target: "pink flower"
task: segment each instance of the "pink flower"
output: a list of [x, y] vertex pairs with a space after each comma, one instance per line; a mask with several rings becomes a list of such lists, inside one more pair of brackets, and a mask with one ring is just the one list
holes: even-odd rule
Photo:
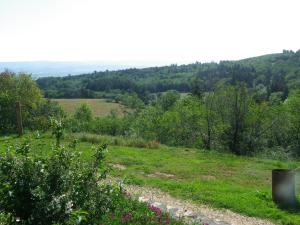
[[152, 205], [151, 206], [150, 204], [149, 209], [155, 213], [157, 215], [155, 216], [160, 216], [162, 212], [160, 208], [159, 210], [159, 208]]

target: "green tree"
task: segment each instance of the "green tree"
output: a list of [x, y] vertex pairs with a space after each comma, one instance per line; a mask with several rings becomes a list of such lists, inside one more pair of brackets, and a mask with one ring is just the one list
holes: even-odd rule
[[91, 122], [93, 118], [92, 113], [92, 111], [90, 107], [85, 103], [84, 103], [80, 105], [76, 110], [74, 114], [74, 119], [80, 122]]
[[157, 140], [158, 138], [158, 132], [160, 125], [160, 119], [163, 114], [163, 112], [160, 108], [155, 106], [156, 105], [150, 105], [147, 107], [138, 114], [132, 126], [134, 133], [139, 137], [146, 138], [144, 139], [151, 140]]
[[176, 102], [176, 101], [180, 99], [180, 94], [176, 91], [168, 91], [161, 96], [160, 97], [157, 102], [161, 107], [164, 111], [166, 111], [172, 107]]
[[287, 115], [290, 122], [290, 132], [291, 142], [290, 144], [292, 149], [297, 156], [299, 156], [300, 154], [300, 116], [299, 112], [300, 106], [300, 93], [299, 91], [291, 94], [288, 98], [286, 102], [287, 113], [289, 113]]
[[201, 125], [202, 112], [203, 107], [200, 102], [193, 97], [189, 96], [176, 102], [174, 106], [169, 110], [163, 113], [158, 122], [159, 126], [157, 130], [158, 134], [158, 140], [166, 144], [180, 146], [187, 146], [194, 147], [197, 145], [201, 145], [201, 131], [199, 128]]
[[217, 108], [218, 107], [217, 94], [214, 92], [208, 92], [203, 99], [203, 103], [202, 116], [203, 114], [201, 125], [199, 128], [201, 130], [201, 134], [204, 145], [204, 148], [210, 150], [212, 147], [217, 148], [220, 146], [220, 142], [221, 136], [224, 131], [226, 127], [226, 123], [221, 119], [221, 115], [218, 113]]
[[247, 115], [249, 111], [249, 107], [251, 100], [251, 98], [245, 85], [241, 83], [239, 83], [234, 86], [223, 86], [218, 89], [217, 94], [218, 98], [217, 102], [218, 108], [218, 112], [224, 124], [226, 124], [226, 128], [223, 136], [223, 140], [232, 152], [238, 155], [244, 154], [243, 137], [245, 131]]
[[22, 116], [25, 123], [33, 116], [29, 113], [36, 108], [41, 100], [42, 95], [40, 90], [32, 79], [30, 75], [24, 74], [19, 74], [17, 75], [8, 71], [4, 71], [6, 72], [0, 73], [0, 132], [12, 132], [15, 128], [15, 105], [18, 100], [22, 106]]
[[31, 110], [30, 113], [32, 115], [28, 121], [26, 122], [26, 126], [33, 130], [40, 130], [45, 131], [49, 129], [51, 125], [49, 117], [50, 118], [54, 118], [59, 120], [64, 118], [67, 116], [66, 115], [62, 108], [58, 103], [59, 102], [52, 101], [49, 99], [42, 99], [35, 109]]

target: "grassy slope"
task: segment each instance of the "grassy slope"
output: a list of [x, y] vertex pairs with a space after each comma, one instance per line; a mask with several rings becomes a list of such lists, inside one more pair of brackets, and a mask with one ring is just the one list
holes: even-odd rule
[[[121, 171], [116, 170], [111, 173], [116, 176], [127, 177], [129, 182], [140, 185], [147, 185], [160, 188], [174, 196], [185, 199], [189, 199], [197, 203], [205, 203], [220, 208], [227, 208], [240, 213], [253, 216], [270, 219], [279, 224], [300, 224], [300, 217], [299, 213], [292, 213], [278, 209], [272, 202], [271, 197], [271, 170], [274, 168], [291, 168], [299, 166], [300, 162], [286, 162], [234, 156], [229, 154], [224, 154], [181, 148], [162, 147], [158, 149], [145, 149], [129, 147], [111, 146], [107, 156], [107, 161], [111, 163], [118, 163], [126, 166], [126, 169]], [[49, 149], [45, 144], [53, 141], [47, 138], [37, 140], [33, 138], [33, 145], [37, 146], [40, 152], [46, 154]], [[83, 157], [88, 159], [91, 154], [90, 143], [79, 143], [78, 147], [83, 153]], [[0, 137], [0, 151], [3, 147], [20, 141], [12, 138], [7, 141]], [[175, 175], [175, 177], [168, 178], [160, 174], [154, 175], [157, 172], [166, 173]]]
[[80, 106], [81, 104], [85, 103], [91, 107], [94, 116], [99, 117], [109, 115], [112, 110], [115, 110], [118, 114], [119, 115], [123, 115], [124, 108], [125, 107], [120, 104], [107, 102], [103, 99], [54, 99], [54, 101], [58, 102], [62, 107], [68, 115], [70, 115], [74, 114], [76, 108]]

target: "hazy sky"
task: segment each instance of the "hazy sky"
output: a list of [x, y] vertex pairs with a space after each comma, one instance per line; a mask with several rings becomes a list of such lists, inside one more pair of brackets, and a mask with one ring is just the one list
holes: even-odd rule
[[236, 59], [276, 52], [280, 52], [284, 49], [300, 50], [300, 0], [294, 0], [136, 0], [0, 0], [0, 61], [20, 61], [43, 60], [65, 61], [84, 60], [123, 61], [159, 61], [173, 63], [181, 63], [199, 61], [217, 61], [221, 59]]

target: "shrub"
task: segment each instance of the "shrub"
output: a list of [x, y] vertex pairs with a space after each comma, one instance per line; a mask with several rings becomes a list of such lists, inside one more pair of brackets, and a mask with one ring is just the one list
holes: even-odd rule
[[75, 119], [82, 122], [89, 122], [91, 121], [93, 116], [92, 115], [92, 111], [90, 107], [86, 104], [81, 104], [81, 106], [77, 108], [74, 114], [74, 119]]
[[45, 131], [49, 130], [51, 126], [51, 121], [49, 120], [50, 116], [51, 118], [60, 119], [65, 118], [65, 113], [61, 107], [58, 103], [47, 99], [48, 100], [43, 100], [38, 104], [36, 109], [32, 109], [30, 113], [31, 115], [30, 119], [28, 121], [24, 121], [27, 123], [24, 125], [32, 130], [38, 130]]
[[106, 150], [106, 145], [102, 145], [94, 149], [94, 154], [91, 160], [87, 162], [81, 160], [79, 152], [71, 148], [57, 147], [53, 148], [49, 156], [43, 158], [32, 153], [30, 143], [26, 142], [19, 147], [12, 147], [4, 154], [0, 156], [0, 221], [8, 221], [11, 213], [12, 222], [6, 224], [13, 224], [17, 221], [24, 225], [77, 224], [97, 224], [103, 215], [114, 209], [120, 197], [120, 189], [101, 182], [105, 177], [107, 172], [103, 163], [104, 153]]
[[111, 115], [104, 117], [100, 118], [96, 118], [93, 122], [91, 129], [91, 130], [93, 133], [102, 134], [106, 134], [115, 136], [116, 135], [120, 135], [124, 133], [124, 128], [123, 123], [124, 123], [122, 118], [118, 118], [116, 114], [115, 113], [111, 113]]

